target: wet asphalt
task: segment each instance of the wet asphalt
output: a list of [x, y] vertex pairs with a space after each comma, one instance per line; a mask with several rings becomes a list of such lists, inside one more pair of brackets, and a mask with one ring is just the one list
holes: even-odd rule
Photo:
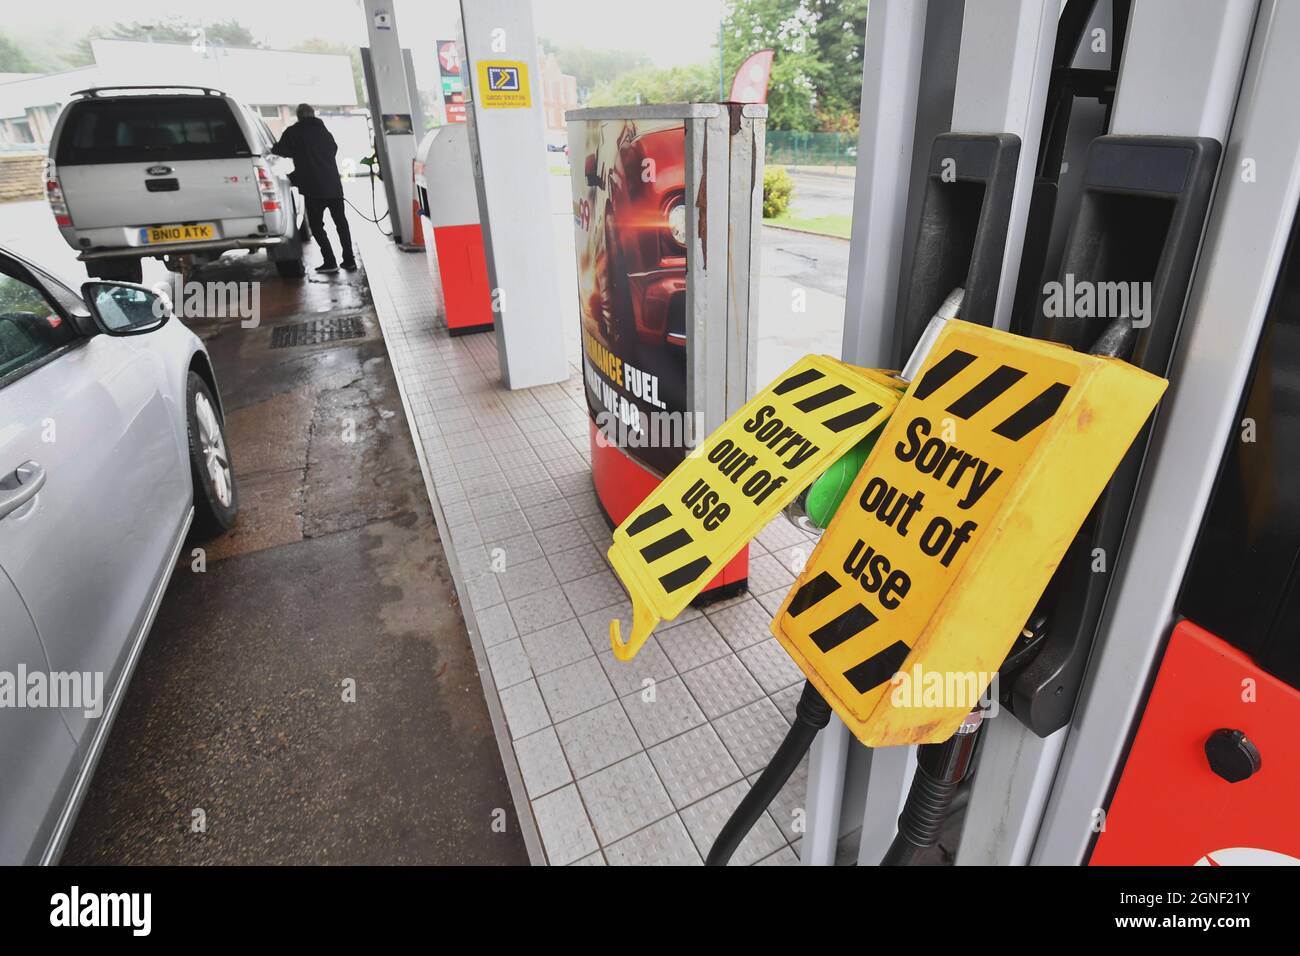
[[[222, 393], [241, 502], [239, 525], [224, 538], [186, 544], [62, 859], [67, 864], [526, 864], [528, 860], [474, 661], [363, 272], [282, 281], [261, 256], [219, 262], [197, 274], [198, 280], [260, 280], [260, 325], [248, 330], [236, 319], [186, 319], [207, 342]], [[331, 343], [271, 349], [274, 326], [325, 318], [355, 317], [364, 335]]]

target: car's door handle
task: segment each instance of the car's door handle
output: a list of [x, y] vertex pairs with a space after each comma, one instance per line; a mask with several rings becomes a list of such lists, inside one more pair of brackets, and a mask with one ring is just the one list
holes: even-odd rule
[[45, 468], [36, 462], [28, 460], [0, 481], [0, 520], [21, 508], [35, 498], [44, 485], [47, 477]]

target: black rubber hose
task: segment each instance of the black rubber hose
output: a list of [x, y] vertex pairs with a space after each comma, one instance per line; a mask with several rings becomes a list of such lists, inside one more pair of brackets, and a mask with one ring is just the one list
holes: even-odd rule
[[796, 709], [796, 719], [768, 765], [727, 821], [715, 840], [706, 860], [706, 866], [725, 866], [760, 816], [778, 794], [809, 749], [817, 734], [828, 724], [831, 713], [829, 705], [810, 682], [806, 682]]
[[947, 782], [933, 777], [918, 766], [917, 770], [898, 824], [898, 832], [881, 862], [881, 866], [913, 865], [920, 851], [934, 846], [938, 841], [939, 833], [947, 817], [960, 781]]
[[978, 710], [969, 715], [957, 732], [945, 742], [921, 745], [917, 749], [917, 765], [904, 807], [899, 817], [897, 835], [881, 861], [882, 866], [913, 864], [921, 851], [936, 845], [960, 785], [970, 768], [982, 722], [982, 714]]

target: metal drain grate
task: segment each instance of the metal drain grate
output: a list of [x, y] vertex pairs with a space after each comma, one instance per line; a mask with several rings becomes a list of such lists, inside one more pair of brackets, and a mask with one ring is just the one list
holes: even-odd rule
[[359, 318], [355, 316], [326, 318], [273, 327], [270, 348], [274, 349], [297, 346], [314, 345], [363, 337], [365, 333], [364, 328]]

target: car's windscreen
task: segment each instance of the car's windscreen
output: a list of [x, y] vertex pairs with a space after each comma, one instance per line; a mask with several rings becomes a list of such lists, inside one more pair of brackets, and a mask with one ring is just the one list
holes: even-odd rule
[[214, 97], [200, 96], [163, 97], [152, 95], [112, 100], [86, 100], [72, 104], [59, 141], [54, 161], [60, 166], [68, 165], [137, 162], [159, 162], [244, 157], [251, 155], [249, 147], [227, 102]]

